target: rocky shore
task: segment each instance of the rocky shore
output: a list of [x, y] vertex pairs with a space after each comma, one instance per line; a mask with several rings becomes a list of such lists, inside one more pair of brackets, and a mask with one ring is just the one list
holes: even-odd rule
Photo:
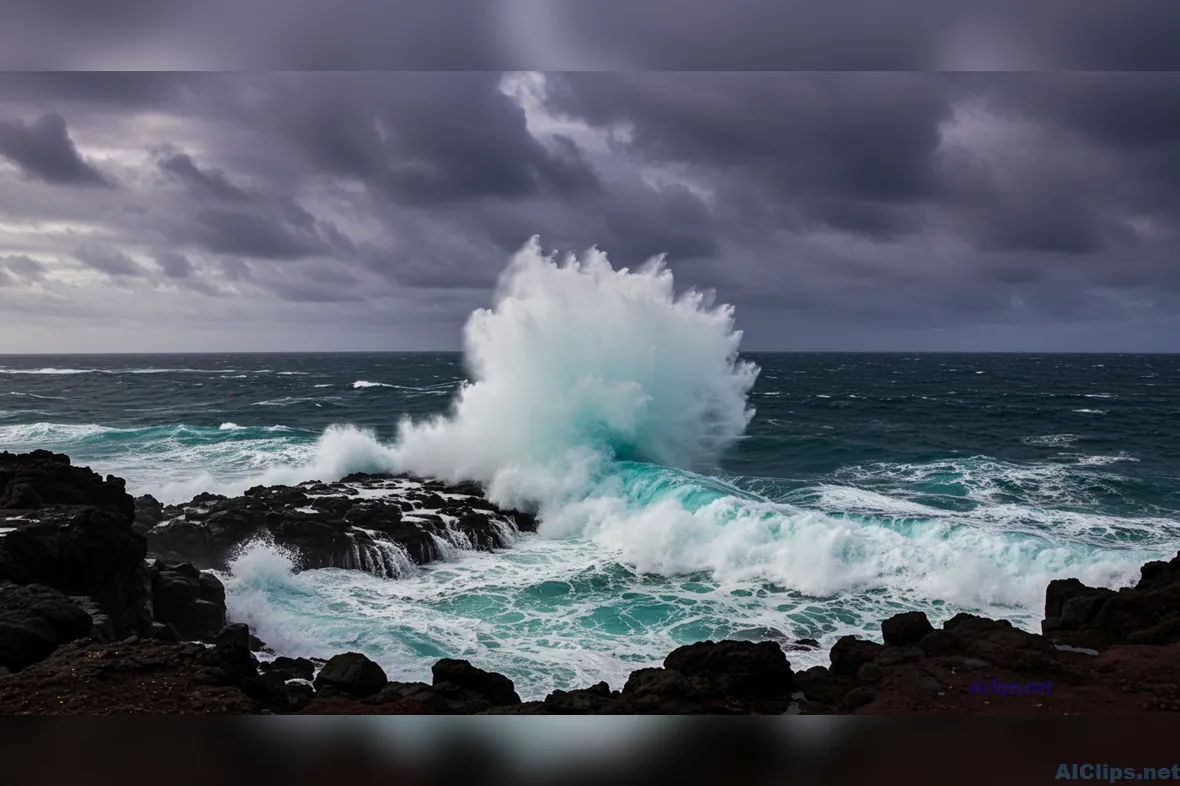
[[[225, 588], [211, 570], [223, 570], [242, 546], [262, 536], [299, 554], [301, 568], [341, 567], [394, 578], [460, 548], [498, 550], [537, 525], [527, 512], [499, 509], [473, 484], [452, 485], [404, 476], [351, 475], [338, 482], [252, 489], [234, 499], [206, 493], [176, 507], [126, 494], [124, 480], [72, 466], [68, 456], [39, 451], [26, 454], [0, 453], [0, 713], [67, 714], [149, 713], [490, 714], [1117, 714], [1180, 710], [1180, 558], [1144, 564], [1138, 584], [1118, 591], [1087, 587], [1075, 579], [1053, 581], [1047, 589], [1042, 634], [1027, 633], [1003, 622], [960, 613], [936, 629], [920, 611], [897, 615], [881, 622], [881, 643], [846, 636], [831, 647], [830, 665], [795, 672], [777, 642], [704, 642], [675, 649], [659, 667], [635, 670], [620, 691], [601, 684], [522, 703], [511, 680], [461, 660], [438, 660], [430, 684], [390, 682], [380, 666], [359, 653], [343, 653], [324, 661], [282, 657], [226, 616]], [[1012, 695], [972, 687], [1034, 684], [1050, 686], [1036, 693]], [[795, 648], [818, 646], [803, 639]]]

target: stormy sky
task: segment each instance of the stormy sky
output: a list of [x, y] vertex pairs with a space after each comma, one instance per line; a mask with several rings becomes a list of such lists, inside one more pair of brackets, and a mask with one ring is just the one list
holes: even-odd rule
[[[735, 307], [748, 350], [1180, 351], [1180, 74], [1163, 71], [1004, 71], [914, 72], [734, 70], [714, 47], [717, 71], [537, 71], [533, 70], [268, 72], [8, 72], [0, 75], [0, 352], [457, 349], [466, 314], [488, 303], [497, 277], [511, 253], [535, 233], [550, 250], [602, 248], [619, 267], [665, 252], [680, 285], [710, 288]], [[889, 55], [864, 40], [848, 50], [849, 61]], [[1118, 50], [1100, 50], [1088, 61], [1119, 68]], [[1147, 25], [1140, 51], [1150, 57], [1153, 34]]]

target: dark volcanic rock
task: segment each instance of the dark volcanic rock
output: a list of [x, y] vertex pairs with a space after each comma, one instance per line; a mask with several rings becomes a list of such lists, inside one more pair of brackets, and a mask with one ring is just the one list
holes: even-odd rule
[[606, 682], [601, 682], [588, 688], [568, 691], [556, 690], [544, 699], [539, 709], [550, 714], [614, 714], [627, 711], [619, 701], [620, 693], [611, 690]]
[[150, 495], [144, 495], [134, 499], [135, 509], [135, 515], [133, 528], [140, 534], [144, 534], [164, 520], [165, 514], [164, 505]]
[[665, 658], [664, 668], [647, 668], [632, 672], [619, 697], [629, 705], [626, 711], [678, 714], [692, 713], [784, 711], [789, 703], [793, 679], [793, 674], [782, 650], [775, 642], [708, 641], [677, 648]]
[[126, 493], [124, 480], [110, 475], [105, 479], [87, 468], [72, 467], [68, 456], [43, 450], [38, 450], [24, 454], [0, 453], [0, 509], [17, 510], [33, 510], [49, 506], [92, 506], [112, 513], [124, 520], [131, 521], [135, 516], [134, 500]]
[[488, 672], [471, 665], [467, 660], [443, 659], [434, 664], [432, 671], [435, 690], [439, 690], [440, 686], [446, 683], [483, 695], [494, 706], [505, 706], [522, 703], [512, 681], [499, 673]]
[[36, 585], [20, 586], [4, 582], [0, 587], [0, 666], [16, 672], [48, 656], [60, 645], [88, 635], [92, 626], [91, 617], [62, 593], [47, 587]]
[[857, 677], [837, 674], [820, 665], [794, 674], [794, 686], [796, 690], [802, 692], [809, 702], [834, 707], [841, 705], [845, 696], [857, 685]]
[[226, 608], [224, 587], [215, 576], [198, 571], [191, 563], [171, 564], [157, 562], [151, 569], [151, 584], [153, 600], [154, 618], [156, 622], [171, 625], [182, 638], [211, 640], [226, 627]]
[[284, 656], [279, 656], [272, 661], [260, 663], [260, 669], [265, 673], [273, 672], [281, 676], [284, 680], [301, 679], [310, 681], [314, 678], [315, 666], [311, 661], [305, 658], [292, 658]]
[[924, 636], [934, 630], [924, 612], [916, 611], [894, 615], [881, 623], [883, 638], [885, 645], [907, 646], [918, 643]]
[[855, 676], [858, 672], [862, 665], [872, 660], [884, 646], [876, 643], [858, 639], [853, 636], [844, 636], [838, 640], [831, 650], [829, 655], [831, 664], [830, 671], [834, 674], [842, 676]]
[[1142, 566], [1140, 579], [1135, 586], [1113, 591], [1109, 589], [1088, 587], [1076, 579], [1054, 580], [1046, 590], [1045, 618], [1041, 629], [1056, 640], [1086, 646], [1107, 646], [1120, 643], [1161, 645], [1180, 641], [1180, 552], [1173, 560], [1151, 562]]
[[1049, 640], [1016, 628], [1004, 620], [993, 620], [961, 612], [943, 624], [943, 628], [926, 635], [918, 645], [927, 656], [968, 656], [992, 663], [1003, 663], [1014, 668], [1039, 670], [1053, 667], [1057, 651]]
[[356, 653], [345, 653], [331, 657], [315, 678], [315, 687], [317, 691], [332, 689], [351, 695], [360, 697], [372, 695], [381, 690], [387, 683], [387, 676], [380, 666], [362, 654]]
[[251, 635], [249, 627], [243, 623], [232, 623], [224, 627], [214, 638], [214, 644], [219, 645], [229, 645], [247, 648], [252, 651], [256, 649], [255, 644], [257, 639]]
[[93, 598], [86, 596], [72, 596], [68, 599], [77, 607], [88, 615], [91, 620], [91, 627], [87, 634], [90, 638], [100, 641], [111, 641], [117, 638], [113, 623], [101, 604]]
[[146, 552], [145, 539], [131, 528], [135, 514], [134, 501], [125, 491], [123, 480], [109, 476], [104, 480], [88, 469], [71, 466], [67, 456], [41, 451], [26, 454], [0, 453], [0, 507], [30, 503], [35, 495], [37, 503], [33, 510], [22, 510], [23, 517], [17, 529], [0, 538], [0, 579], [23, 585], [35, 583], [51, 587], [72, 596], [89, 596], [97, 601], [105, 611], [117, 636], [145, 628], [152, 621], [147, 572], [143, 562]]
[[678, 648], [665, 658], [664, 669], [677, 671], [693, 680], [700, 695], [708, 697], [773, 699], [789, 696], [792, 685], [793, 673], [781, 647], [775, 642], [707, 641]]
[[[298, 554], [300, 569], [335, 567], [364, 570], [386, 578], [403, 577], [411, 566], [439, 560], [452, 548], [497, 549], [509, 545], [520, 528], [535, 528], [535, 522], [516, 512], [499, 510], [481, 497], [450, 498], [442, 496], [463, 493], [442, 483], [423, 484], [402, 478], [363, 475], [346, 479], [380, 491], [383, 496], [359, 499], [357, 490], [348, 486], [311, 483], [296, 487], [252, 487], [243, 496], [229, 499], [203, 495], [186, 505], [164, 510], [170, 520], [145, 532], [152, 554], [177, 555], [203, 569], [223, 569], [245, 543], [262, 538]], [[328, 496], [311, 496], [322, 491]]]

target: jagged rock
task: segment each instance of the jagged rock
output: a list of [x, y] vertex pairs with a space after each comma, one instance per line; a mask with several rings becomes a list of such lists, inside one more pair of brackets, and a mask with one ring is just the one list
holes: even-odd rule
[[746, 698], [779, 698], [790, 695], [793, 673], [781, 647], [775, 642], [706, 641], [677, 648], [664, 659], [664, 667], [685, 675], [694, 681], [700, 694], [709, 697]]
[[129, 523], [135, 516], [134, 500], [126, 492], [124, 479], [108, 475], [105, 480], [87, 468], [73, 467], [68, 456], [44, 450], [36, 450], [25, 454], [0, 453], [0, 509], [15, 510], [33, 510], [48, 506], [90, 506], [110, 512]]
[[[35, 583], [54, 588], [68, 595], [93, 597], [108, 614], [116, 634], [121, 635], [141, 629], [151, 622], [150, 593], [144, 561], [146, 546], [144, 539], [131, 529], [131, 516], [116, 512], [122, 505], [111, 497], [120, 484], [99, 484], [95, 493], [103, 507], [63, 507], [43, 508], [28, 515], [24, 523], [0, 539], [0, 579], [23, 585]], [[77, 499], [77, 495], [69, 495], [59, 486], [50, 486], [42, 497]], [[0, 468], [6, 454], [0, 454]], [[128, 504], [131, 497], [124, 494]]]
[[924, 612], [914, 611], [895, 615], [885, 620], [880, 624], [885, 645], [907, 646], [916, 644], [927, 634], [934, 630]]
[[114, 625], [106, 611], [98, 601], [87, 596], [72, 596], [69, 600], [91, 618], [92, 625], [88, 635], [92, 638], [99, 641], [112, 641], [117, 638]]
[[50, 588], [37, 585], [20, 586], [3, 582], [0, 586], [0, 665], [15, 672], [41, 660], [49, 655], [60, 645], [88, 635], [92, 627], [91, 617], [62, 593]]
[[1010, 664], [1013, 668], [1030, 669], [1052, 668], [1057, 652], [1050, 641], [1040, 636], [1017, 629], [1005, 620], [993, 620], [964, 613], [960, 613], [944, 623], [943, 628], [924, 636], [920, 643], [921, 650], [929, 656], [965, 655], [996, 663]]
[[435, 663], [431, 670], [436, 691], [441, 684], [447, 683], [484, 695], [493, 706], [504, 706], [522, 703], [512, 681], [508, 678], [497, 673], [485, 671], [474, 666], [465, 660], [443, 659]]
[[807, 700], [813, 703], [835, 707], [841, 704], [844, 698], [856, 685], [856, 677], [836, 674], [821, 665], [794, 674], [794, 688], [805, 696]]
[[210, 640], [226, 627], [225, 589], [217, 577], [199, 572], [191, 563], [171, 565], [157, 563], [153, 568], [152, 590], [155, 622], [173, 625], [182, 638]]
[[279, 656], [272, 661], [260, 663], [260, 668], [264, 673], [271, 672], [278, 674], [285, 680], [296, 679], [301, 679], [309, 681], [313, 680], [315, 673], [315, 666], [311, 660], [304, 658], [292, 658], [284, 656]]
[[133, 529], [140, 534], [145, 534], [165, 519], [165, 507], [151, 495], [143, 495], [134, 499], [135, 511]]
[[551, 714], [612, 714], [620, 711], [620, 692], [610, 690], [608, 683], [602, 682], [588, 688], [568, 691], [557, 690], [548, 695], [543, 701], [539, 709]]
[[[201, 569], [223, 569], [244, 544], [263, 537], [298, 554], [300, 569], [331, 567], [358, 569], [391, 578], [403, 576], [409, 563], [423, 564], [443, 558], [452, 546], [490, 550], [507, 546], [514, 537], [516, 511], [502, 511], [481, 498], [449, 498], [436, 491], [419, 491], [414, 482], [383, 477], [350, 476], [349, 482], [373, 484], [392, 496], [358, 499], [356, 489], [341, 485], [305, 484], [300, 487], [253, 487], [237, 498], [204, 498], [167, 512], [171, 520], [146, 532], [151, 553], [180, 555]], [[443, 483], [431, 487], [450, 494], [458, 493]], [[312, 497], [313, 489], [331, 496]], [[383, 484], [399, 482], [400, 486], [388, 487]]]
[[883, 645], [868, 641], [858, 639], [853, 636], [844, 636], [837, 641], [830, 651], [831, 673], [843, 676], [855, 676], [863, 664], [872, 660], [878, 653], [882, 649]]
[[1149, 562], [1142, 567], [1140, 579], [1134, 587], [1122, 588], [1116, 592], [1105, 588], [1091, 588], [1072, 578], [1052, 581], [1046, 591], [1045, 617], [1041, 629], [1058, 641], [1086, 646], [1107, 646], [1118, 643], [1163, 644], [1180, 641], [1180, 552], [1173, 560]]
[[794, 675], [782, 649], [775, 642], [719, 641], [708, 641], [677, 648], [664, 659], [664, 668], [646, 668], [633, 671], [619, 695], [631, 711], [679, 714], [709, 712], [758, 711], [766, 707], [781, 713], [789, 702]]
[[331, 689], [355, 696], [361, 697], [375, 694], [383, 688], [388, 681], [385, 672], [379, 665], [360, 653], [345, 653], [331, 657], [315, 678], [315, 690], [320, 691]]
[[259, 648], [255, 646], [258, 641], [256, 637], [252, 636], [249, 627], [242, 623], [232, 623], [224, 627], [214, 638], [214, 644], [219, 645], [230, 645], [244, 647], [252, 651]]

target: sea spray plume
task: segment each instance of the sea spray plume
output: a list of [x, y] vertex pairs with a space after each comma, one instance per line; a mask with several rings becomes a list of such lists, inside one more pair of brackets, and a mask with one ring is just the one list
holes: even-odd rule
[[637, 271], [612, 268], [605, 254], [596, 249], [559, 261], [544, 254], [535, 236], [516, 253], [500, 280], [493, 308], [474, 311], [465, 327], [465, 360], [471, 381], [461, 389], [449, 415], [418, 423], [402, 420], [394, 458], [403, 469], [446, 479], [475, 479], [487, 483], [493, 497], [508, 503], [553, 501], [580, 489], [612, 459], [630, 459], [681, 467], [706, 465], [742, 434], [753, 414], [745, 401], [759, 370], [737, 356], [741, 333], [734, 329], [733, 308], [713, 305], [709, 296], [691, 289], [677, 296], [662, 257], [653, 258]]

